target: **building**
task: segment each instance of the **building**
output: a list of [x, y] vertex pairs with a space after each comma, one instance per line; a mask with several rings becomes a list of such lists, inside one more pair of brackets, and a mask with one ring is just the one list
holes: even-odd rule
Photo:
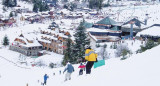
[[108, 17], [105, 18], [92, 25], [92, 28], [89, 28], [87, 29], [91, 44], [92, 48], [95, 48], [97, 43], [108, 42], [116, 42], [121, 40], [121, 37], [122, 33], [121, 28], [115, 21]]
[[125, 22], [121, 25], [122, 35], [124, 38], [131, 37], [135, 36], [137, 33], [148, 27], [145, 23], [144, 21], [144, 23], [142, 22], [137, 18], [131, 18], [131, 19]]
[[136, 37], [138, 38], [145, 39], [143, 40], [147, 39], [151, 39], [155, 41], [159, 41], [157, 40], [160, 39], [160, 24], [156, 24], [151, 27], [142, 31], [137, 33]]
[[107, 17], [103, 19], [94, 24], [93, 27], [103, 29], [115, 29], [113, 30], [117, 29], [115, 30], [121, 30], [121, 28], [117, 23], [117, 22], [112, 19], [108, 17]]
[[90, 43], [93, 49], [94, 48], [95, 48], [97, 43], [108, 42], [116, 42], [121, 40], [121, 36], [120, 38], [121, 34], [121, 31], [114, 31], [107, 29], [108, 30], [104, 29], [92, 28], [88, 29], [87, 28], [88, 34], [89, 39], [90, 37]]
[[53, 29], [49, 28], [51, 29], [41, 29], [40, 33], [41, 31], [41, 33], [38, 38], [39, 43], [42, 44], [44, 50], [52, 51], [59, 54], [64, 54], [64, 50], [66, 49], [66, 41], [69, 36], [71, 36], [69, 32], [67, 31], [61, 30], [57, 28], [51, 28]]
[[39, 51], [43, 50], [42, 49], [42, 46], [37, 40], [35, 35], [33, 34], [21, 34], [19, 37], [15, 38], [14, 42], [11, 44], [9, 49], [15, 51], [16, 51], [23, 54], [27, 56], [39, 56]]

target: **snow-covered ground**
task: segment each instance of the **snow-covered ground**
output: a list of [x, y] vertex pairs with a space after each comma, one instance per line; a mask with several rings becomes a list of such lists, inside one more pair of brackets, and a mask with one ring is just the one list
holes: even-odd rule
[[[159, 81], [160, 77], [160, 69], [157, 67], [160, 65], [159, 61], [160, 61], [159, 55], [160, 56], [159, 52], [156, 52], [160, 49], [160, 45], [156, 47], [143, 53], [134, 55], [131, 57], [125, 60], [121, 60], [116, 58], [111, 58], [113, 59], [106, 60], [106, 65], [95, 69], [92, 69], [92, 71], [91, 75], [87, 75], [78, 76], [79, 71], [78, 66], [79, 65], [74, 65], [75, 69], [75, 71], [72, 75], [72, 79], [70, 81], [64, 82], [64, 78], [65, 74], [58, 74], [60, 69], [63, 73], [64, 67], [60, 68], [51, 69], [45, 68], [35, 68], [35, 67], [28, 69], [18, 67], [11, 63], [0, 57], [0, 84], [4, 86], [26, 86], [27, 82], [29, 86], [41, 86], [41, 82], [43, 82], [43, 76], [45, 73], [49, 75], [49, 78], [47, 82], [47, 86], [54, 86], [52, 85], [61, 86], [89, 86], [87, 85], [96, 86], [98, 85], [103, 86], [107, 86], [105, 85], [112, 86], [158, 86], [160, 85]], [[6, 56], [4, 55], [5, 57], [10, 55], [6, 54]], [[5, 51], [1, 51], [1, 52], [6, 53]], [[55, 73], [55, 75], [52, 74]]]
[[7, 35], [9, 39], [10, 43], [12, 43], [16, 37], [18, 37], [22, 32], [22, 34], [25, 33], [32, 33], [38, 31], [39, 31], [40, 28], [48, 28], [49, 24], [26, 24], [28, 25], [23, 25], [16, 27], [11, 27], [4, 29], [0, 29], [0, 41], [2, 42], [5, 35]]
[[[133, 55], [125, 60], [120, 60], [120, 58], [114, 58], [115, 49], [110, 49], [110, 47], [114, 43], [107, 43], [107, 52], [110, 53], [110, 59], [106, 60], [106, 65], [99, 68], [93, 69], [91, 75], [87, 75], [78, 76], [79, 71], [78, 64], [74, 66], [76, 71], [72, 75], [71, 81], [64, 82], [64, 74], [59, 74], [60, 69], [63, 73], [64, 67], [62, 67], [51, 69], [47, 67], [32, 67], [32, 63], [42, 61], [48, 66], [51, 63], [57, 63], [57, 64], [61, 63], [63, 56], [52, 52], [46, 52], [49, 53], [36, 59], [34, 58], [26, 57], [27, 65], [18, 63], [20, 54], [16, 52], [8, 50], [8, 47], [2, 47], [3, 36], [7, 35], [11, 44], [16, 37], [22, 33], [35, 33], [39, 31], [39, 28], [47, 28], [51, 21], [45, 21], [44, 24], [39, 24], [35, 23], [33, 24], [29, 24], [23, 21], [18, 20], [22, 16], [18, 14], [17, 20], [17, 25], [13, 25], [13, 27], [0, 28], [0, 85], [7, 86], [26, 86], [27, 83], [30, 86], [41, 86], [41, 82], [43, 82], [43, 76], [45, 73], [49, 75], [49, 80], [48, 78], [47, 86], [54, 86], [52, 85], [61, 86], [89, 86], [87, 85], [95, 86], [99, 85], [100, 86], [160, 86], [159, 79], [160, 81], [160, 69], [158, 69], [160, 59], [159, 57], [160, 55], [158, 51], [160, 49], [160, 45], [152, 49], [140, 54], [135, 54], [135, 51], [139, 49], [142, 41], [136, 40], [135, 42], [132, 40], [124, 40], [125, 43], [133, 53]], [[126, 7], [111, 7], [105, 8], [101, 10], [102, 15], [111, 14], [115, 14], [110, 16], [120, 22], [130, 19], [130, 17], [136, 16], [142, 21], [146, 18], [145, 14], [149, 14], [148, 24], [147, 26], [160, 23], [160, 5], [158, 4], [152, 5], [136, 6], [130, 5]], [[55, 22], [62, 28], [66, 28], [68, 32], [70, 28], [75, 29], [78, 25], [78, 23], [83, 19], [70, 20], [72, 19], [57, 19]], [[22, 2], [22, 4], [18, 2], [18, 6], [20, 4], [22, 8], [29, 8], [29, 10], [32, 10], [32, 5]], [[92, 16], [91, 19], [86, 19], [87, 22], [94, 23], [102, 19]], [[8, 16], [10, 11], [3, 13], [2, 9], [2, 5], [0, 5], [0, 11], [3, 16]], [[74, 34], [74, 30], [70, 33]], [[60, 24], [61, 20], [64, 23]], [[54, 72], [57, 75], [53, 75]], [[96, 50], [99, 51], [98, 47]], [[147, 32], [154, 33], [149, 31]], [[103, 45], [103, 43], [99, 45]]]

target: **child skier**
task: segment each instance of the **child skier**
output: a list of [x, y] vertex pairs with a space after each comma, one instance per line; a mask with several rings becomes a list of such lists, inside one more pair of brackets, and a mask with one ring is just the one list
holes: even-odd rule
[[46, 85], [47, 81], [47, 80], [49, 77], [46, 73], [44, 76], [44, 81], [43, 85]]
[[79, 75], [83, 75], [83, 71], [85, 67], [85, 64], [84, 66], [82, 62], [78, 68], [80, 68]]

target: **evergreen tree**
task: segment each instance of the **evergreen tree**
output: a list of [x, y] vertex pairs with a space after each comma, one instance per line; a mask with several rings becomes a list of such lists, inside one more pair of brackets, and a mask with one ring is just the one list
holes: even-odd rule
[[44, 3], [44, 11], [48, 11], [49, 9], [49, 5], [48, 7], [47, 3]]
[[110, 58], [108, 56], [108, 52], [106, 50], [107, 45], [105, 44], [100, 48], [100, 52], [98, 52], [98, 55], [102, 56], [101, 57], [101, 59], [105, 59]]
[[141, 46], [141, 52], [143, 52], [147, 50], [148, 49], [150, 49], [154, 47], [155, 45], [156, 47], [156, 45], [153, 40], [149, 39], [148, 39], [146, 44], [143, 46]]
[[73, 46], [72, 41], [70, 38], [70, 37], [66, 40], [67, 42], [66, 47], [67, 45], [67, 47], [64, 52], [64, 58], [62, 64], [65, 65], [66, 65], [66, 62], [69, 61], [72, 63], [74, 63], [74, 59], [72, 55], [73, 51], [73, 47], [71, 46]]
[[96, 44], [96, 48], [99, 48], [100, 46], [100, 44]]
[[48, 11], [49, 9], [49, 7], [46, 2], [42, 2], [42, 0], [33, 0], [34, 5], [33, 10], [34, 12], [38, 12], [39, 9], [40, 12], [44, 11]]
[[63, 0], [64, 3], [65, 1], [65, 3], [69, 1], [67, 0]]
[[13, 13], [11, 12], [10, 11], [9, 17], [13, 17]]
[[43, 5], [41, 3], [39, 6], [39, 10], [41, 13], [44, 9], [43, 10]]
[[98, 9], [102, 9], [102, 6], [103, 0], [89, 0], [89, 8], [92, 9], [96, 9], [94, 8]]
[[127, 55], [127, 54], [131, 52], [126, 44], [121, 44], [117, 46], [115, 54], [117, 58], [118, 57], [123, 56], [123, 57]]
[[8, 7], [9, 5], [9, 0], [3, 0], [2, 3], [4, 6]]
[[77, 5], [74, 3], [70, 3], [70, 9], [68, 10], [73, 11], [74, 11], [75, 8], [77, 8]]
[[17, 0], [14, 0], [14, 6], [17, 6]]
[[74, 36], [75, 38], [75, 43], [74, 47], [75, 53], [74, 54], [74, 58], [76, 58], [76, 60], [83, 58], [84, 58], [85, 51], [85, 47], [83, 46], [91, 44], [90, 43], [90, 42], [87, 38], [87, 36], [86, 31], [84, 25], [83, 27], [84, 19], [83, 22], [81, 22], [79, 26], [76, 30], [76, 32]]
[[89, 0], [89, 8], [92, 9], [93, 9], [94, 6], [93, 5], [94, 1], [93, 3], [93, 0]]
[[5, 34], [5, 37], [3, 39], [3, 45], [5, 46], [9, 45], [9, 40], [7, 36]]
[[160, 37], [158, 40], [158, 44], [160, 44]]
[[122, 50], [122, 54], [123, 58], [122, 56], [121, 60], [124, 60], [128, 57], [124, 57], [130, 52], [125, 49]]
[[3, 0], [2, 3], [4, 6], [9, 7], [15, 7], [17, 4], [17, 0]]
[[68, 6], [65, 4], [63, 7], [63, 8], [68, 9]]
[[35, 4], [34, 3], [33, 12], [38, 12], [38, 6], [39, 5]]
[[99, 0], [98, 5], [98, 9], [101, 10], [102, 8], [102, 6], [103, 0]]

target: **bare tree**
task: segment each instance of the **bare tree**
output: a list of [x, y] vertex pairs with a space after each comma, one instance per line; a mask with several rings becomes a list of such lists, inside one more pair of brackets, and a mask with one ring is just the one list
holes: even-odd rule
[[122, 57], [124, 58], [129, 52], [130, 54], [130, 51], [127, 45], [123, 43], [123, 44], [118, 45], [115, 53], [116, 57], [124, 56]]
[[101, 47], [100, 51], [98, 52], [98, 56], [99, 54], [101, 58], [99, 59], [105, 59], [109, 58], [108, 52], [106, 50], [107, 45], [105, 43], [105, 45]]

